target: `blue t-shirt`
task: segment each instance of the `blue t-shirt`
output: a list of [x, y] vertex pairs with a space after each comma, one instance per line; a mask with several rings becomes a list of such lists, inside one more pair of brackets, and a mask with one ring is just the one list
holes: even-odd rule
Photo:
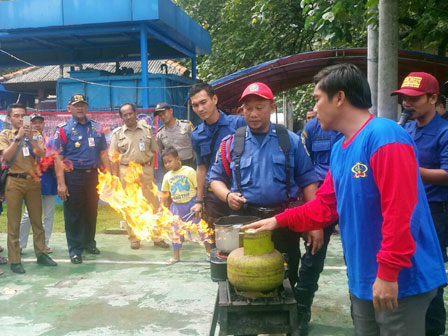
[[[417, 127], [417, 123], [415, 121], [409, 122], [405, 125], [405, 128], [417, 145], [418, 151], [418, 159], [420, 167], [431, 169], [442, 169], [448, 172], [448, 121], [445, 120], [436, 112], [432, 120], [426, 125], [422, 127]], [[429, 202], [448, 202], [448, 186], [428, 184], [430, 183], [424, 183], [427, 198]]]
[[[339, 140], [332, 148], [330, 163], [330, 170], [334, 185], [341, 236], [347, 268], [349, 290], [359, 299], [372, 300], [372, 286], [376, 278], [378, 266], [377, 255], [381, 247], [382, 237], [382, 225], [383, 221], [381, 203], [381, 196], [373, 175], [370, 160], [379, 148], [388, 144], [401, 143], [413, 146], [416, 153], [415, 145], [410, 137], [403, 129], [392, 120], [374, 117], [357, 135], [345, 149], [342, 145], [343, 139]], [[404, 268], [399, 272], [398, 281], [398, 298], [427, 292], [446, 283], [446, 274], [440, 249], [420, 175], [418, 173], [418, 200], [411, 218], [410, 227], [411, 234], [416, 243], [417, 248], [411, 260], [412, 267]], [[406, 169], [406, 161], [402, 166], [396, 169]]]
[[[243, 153], [240, 162], [241, 181], [242, 193], [248, 203], [263, 206], [273, 206], [282, 204], [292, 198], [297, 199], [299, 193], [299, 189], [318, 181], [312, 164], [298, 136], [288, 130], [291, 146], [289, 153], [290, 163], [290, 194], [288, 198], [286, 187], [285, 156], [280, 148], [277, 134], [274, 125], [271, 124], [269, 131], [266, 135], [261, 145], [247, 126]], [[216, 161], [213, 165], [210, 174], [210, 181], [216, 180], [221, 181], [230, 186], [231, 192], [239, 192], [235, 176], [235, 157], [233, 152], [234, 138], [232, 138], [230, 146], [231, 156], [230, 168], [232, 172], [232, 176], [228, 177], [225, 172], [222, 162], [221, 155], [218, 155]]]

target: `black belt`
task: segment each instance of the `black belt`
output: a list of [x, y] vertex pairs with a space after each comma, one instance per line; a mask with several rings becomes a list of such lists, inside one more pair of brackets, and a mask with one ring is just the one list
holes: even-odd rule
[[82, 169], [74, 168], [73, 171], [87, 173], [96, 172], [97, 170], [96, 168], [88, 169]]
[[448, 212], [448, 202], [429, 202], [429, 206], [432, 213], [432, 211], [437, 212]]
[[8, 173], [7, 176], [23, 179], [31, 178], [31, 176], [30, 175], [25, 173], [26, 174], [14, 173]]
[[278, 214], [282, 212], [287, 208], [288, 208], [288, 203], [284, 203], [286, 204], [276, 205], [278, 206], [268, 207], [258, 206], [250, 204], [244, 204], [242, 208], [241, 209], [245, 215], [249, 215], [254, 216], [261, 218], [268, 218]]

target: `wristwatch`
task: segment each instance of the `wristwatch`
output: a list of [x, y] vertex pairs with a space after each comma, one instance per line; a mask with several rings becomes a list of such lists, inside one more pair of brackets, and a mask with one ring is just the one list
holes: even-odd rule
[[13, 142], [20, 142], [20, 139], [15, 136], [13, 138]]

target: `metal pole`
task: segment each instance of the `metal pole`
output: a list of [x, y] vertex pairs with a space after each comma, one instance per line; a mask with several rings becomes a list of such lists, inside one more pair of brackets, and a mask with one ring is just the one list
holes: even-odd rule
[[196, 57], [195, 55], [191, 58], [192, 70], [192, 76], [193, 82], [196, 82], [197, 75], [196, 62]]
[[143, 109], [147, 109], [149, 106], [149, 99], [148, 90], [146, 87], [148, 87], [148, 52], [147, 35], [147, 31], [145, 25], [141, 23], [140, 30], [140, 41], [141, 63], [141, 79], [142, 87], [145, 87], [142, 91], [142, 105]]
[[372, 103], [371, 113], [377, 115], [378, 99], [378, 30], [377, 23], [373, 23], [368, 26], [368, 39], [367, 62], [367, 76], [370, 88], [371, 89]]
[[379, 41], [378, 74], [378, 116], [397, 120], [398, 115], [397, 98], [390, 96], [391, 92], [397, 89], [398, 81], [398, 0], [379, 0]]

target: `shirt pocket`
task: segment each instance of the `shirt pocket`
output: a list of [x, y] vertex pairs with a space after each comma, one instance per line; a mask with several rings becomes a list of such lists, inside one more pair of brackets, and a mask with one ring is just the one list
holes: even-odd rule
[[211, 155], [210, 143], [205, 143], [207, 144], [202, 144], [200, 145], [201, 157], [202, 157], [206, 156]]
[[318, 140], [312, 142], [312, 146], [313, 158], [315, 163], [320, 163], [327, 164], [329, 163], [331, 147], [331, 140]]
[[436, 136], [435, 134], [429, 134], [423, 133], [419, 142], [421, 144], [418, 149], [419, 150], [418, 154], [419, 160], [423, 167], [427, 168], [438, 169], [440, 166], [440, 160], [438, 150], [438, 145], [435, 140]]
[[121, 138], [123, 139], [118, 139], [117, 144], [118, 150], [120, 154], [125, 153], [128, 149], [128, 142], [126, 138]]
[[[240, 169], [241, 181], [241, 185], [246, 187], [252, 185], [252, 178], [251, 180], [252, 174], [252, 157], [250, 156], [242, 156], [240, 160]], [[232, 161], [230, 165], [231, 170], [235, 172], [236, 171], [235, 164], [235, 160], [232, 160]], [[236, 183], [236, 178], [235, 180], [235, 185]], [[234, 177], [236, 176], [234, 173]]]
[[[285, 167], [286, 165], [285, 160], [285, 156], [282, 152], [278, 151], [280, 152], [273, 154], [272, 159], [273, 163], [272, 168], [273, 180], [284, 184], [286, 183], [286, 171]], [[293, 162], [292, 161], [290, 156], [290, 167]], [[290, 169], [291, 174], [293, 171], [293, 169]]]

